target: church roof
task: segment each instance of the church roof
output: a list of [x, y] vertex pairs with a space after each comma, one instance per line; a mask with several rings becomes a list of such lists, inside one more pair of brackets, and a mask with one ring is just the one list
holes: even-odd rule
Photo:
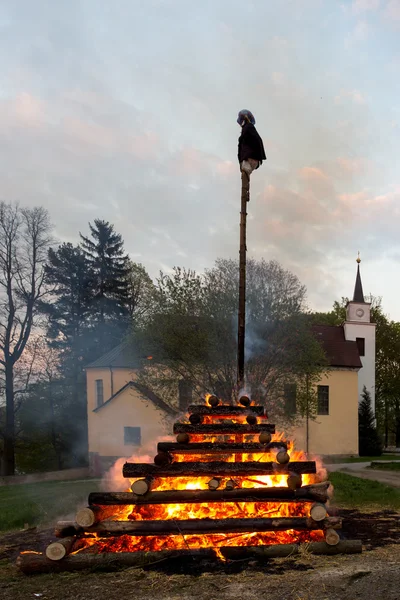
[[105, 402], [99, 406], [94, 409], [93, 412], [98, 412], [105, 406], [109, 404], [122, 393], [127, 389], [135, 389], [143, 396], [147, 397], [155, 406], [163, 411], [168, 414], [174, 416], [178, 413], [178, 410], [169, 405], [156, 394], [151, 390], [145, 386], [132, 380], [128, 382], [115, 393]]
[[317, 339], [321, 344], [324, 350], [329, 366], [333, 367], [352, 368], [361, 368], [362, 366], [356, 341], [346, 340], [343, 326], [314, 325], [312, 329]]
[[129, 369], [137, 368], [137, 360], [134, 356], [130, 344], [125, 342], [120, 344], [101, 356], [84, 368], [107, 368], [111, 367], [118, 368], [131, 368]]
[[[360, 269], [360, 262], [358, 262], [357, 269], [357, 273], [354, 291], [353, 298], [353, 302], [361, 303], [365, 303], [362, 284], [361, 280]], [[360, 259], [357, 260], [360, 261]]]

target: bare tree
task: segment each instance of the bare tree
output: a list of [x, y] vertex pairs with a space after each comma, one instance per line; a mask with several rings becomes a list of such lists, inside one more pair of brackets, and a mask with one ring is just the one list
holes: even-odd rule
[[15, 367], [25, 351], [31, 333], [36, 324], [37, 311], [39, 302], [46, 292], [45, 285], [45, 264], [50, 241], [50, 231], [51, 227], [48, 213], [42, 206], [31, 209], [21, 208], [17, 205], [0, 202], [0, 364], [4, 371], [5, 387], [5, 421], [2, 471], [4, 475], [13, 475], [15, 471], [15, 402], [16, 396], [14, 386]]

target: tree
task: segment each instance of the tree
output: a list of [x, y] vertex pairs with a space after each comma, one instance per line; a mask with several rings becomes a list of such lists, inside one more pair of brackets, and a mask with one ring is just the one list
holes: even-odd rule
[[[171, 402], [176, 398], [179, 380], [185, 380], [192, 385], [195, 394], [200, 395], [207, 391], [216, 393], [228, 400], [236, 394], [236, 361], [237, 343], [236, 339], [238, 292], [238, 266], [235, 261], [218, 260], [214, 268], [201, 275], [189, 270], [175, 268], [171, 275], [161, 274], [157, 282], [157, 309], [146, 327], [135, 334], [134, 343], [140, 357], [153, 356], [153, 361], [145, 361], [140, 376], [145, 384]], [[314, 359], [312, 374], [322, 371], [323, 351], [312, 335], [304, 335], [309, 329], [309, 323], [303, 317], [305, 289], [294, 275], [284, 270], [278, 263], [249, 260], [246, 349], [247, 362], [246, 366], [247, 388], [257, 400], [268, 404], [268, 411], [283, 414], [282, 391], [285, 381], [300, 378], [300, 357], [309, 356], [308, 364], [311, 378], [311, 364]]]
[[382, 447], [375, 424], [375, 420], [371, 405], [371, 398], [370, 393], [364, 385], [362, 396], [362, 399], [359, 405], [359, 456], [379, 456], [382, 452]]
[[124, 253], [123, 241], [121, 235], [116, 233], [112, 224], [96, 218], [93, 225], [89, 224], [91, 237], [86, 237], [81, 234], [81, 246], [90, 268], [94, 275], [94, 285], [91, 309], [92, 320], [95, 326], [96, 346], [103, 348], [117, 344], [125, 332], [129, 322], [128, 295], [129, 258]]
[[40, 308], [48, 317], [48, 334], [53, 346], [62, 351], [64, 355], [64, 362], [66, 356], [71, 357], [74, 364], [73, 370], [76, 370], [76, 362], [82, 360], [85, 355], [85, 345], [82, 338], [87, 334], [91, 313], [91, 304], [95, 282], [94, 273], [83, 252], [79, 246], [74, 246], [69, 243], [64, 243], [55, 250], [50, 248], [48, 254], [48, 261], [46, 265], [46, 280], [52, 287], [52, 296], [51, 301], [41, 303]]
[[[92, 300], [94, 291], [95, 279], [93, 270], [82, 249], [69, 243], [64, 243], [55, 250], [50, 247], [46, 269], [46, 280], [52, 288], [52, 301], [42, 302], [40, 307], [42, 311], [48, 318], [47, 330], [50, 346], [60, 353], [60, 364], [58, 378], [63, 380], [64, 404], [69, 406], [69, 421], [74, 424], [74, 438], [81, 443], [83, 449], [87, 444], [87, 425], [86, 392], [84, 366], [92, 360], [93, 344], [93, 329], [94, 325], [91, 321]], [[52, 379], [47, 386], [42, 386], [41, 390], [55, 389], [55, 385]]]
[[141, 325], [149, 316], [154, 309], [156, 288], [152, 280], [148, 274], [145, 268], [142, 264], [129, 261], [128, 264], [129, 270], [127, 276], [127, 300], [126, 305], [131, 323], [136, 327]]
[[12, 476], [15, 471], [15, 399], [14, 378], [16, 365], [23, 355], [32, 332], [35, 328], [39, 302], [47, 293], [45, 282], [45, 263], [50, 240], [50, 223], [47, 211], [41, 207], [29, 209], [1, 202], [0, 207], [0, 364], [4, 370], [6, 399], [3, 454], [3, 474]]

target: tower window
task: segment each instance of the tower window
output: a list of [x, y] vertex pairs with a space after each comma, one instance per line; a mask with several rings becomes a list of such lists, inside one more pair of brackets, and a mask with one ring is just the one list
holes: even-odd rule
[[96, 403], [97, 407], [100, 407], [104, 402], [103, 379], [99, 379], [95, 381]]
[[317, 391], [317, 415], [329, 415], [329, 386], [325, 386], [319, 385]]
[[365, 338], [358, 338], [357, 336], [356, 341], [360, 357], [361, 356], [365, 356]]

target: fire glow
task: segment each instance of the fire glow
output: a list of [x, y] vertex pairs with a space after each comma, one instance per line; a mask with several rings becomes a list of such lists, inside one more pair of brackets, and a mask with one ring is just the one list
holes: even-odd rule
[[[285, 531], [209, 534], [190, 535], [186, 534], [158, 536], [138, 536], [126, 535], [102, 537], [96, 534], [81, 538], [75, 546], [75, 552], [86, 551], [99, 553], [110, 552], [124, 552], [211, 548], [217, 548], [223, 546], [252, 546], [309, 542], [324, 540], [324, 533], [319, 530], [301, 531], [287, 530]], [[100, 520], [136, 521], [165, 520], [178, 521], [188, 519], [268, 518], [297, 517], [309, 517], [312, 502], [231, 502], [226, 501], [201, 503], [125, 505], [116, 507], [102, 506]], [[232, 453], [228, 451], [224, 454], [187, 452], [174, 454], [174, 462], [212, 462], [216, 460], [228, 462], [276, 462], [277, 448], [273, 448], [270, 452]], [[210, 476], [191, 477], [171, 477], [155, 478], [151, 491], [182, 490], [209, 490]], [[287, 487], [288, 474], [244, 476], [234, 477], [234, 484], [236, 488]], [[194, 434], [189, 437], [191, 442], [235, 443], [258, 442], [258, 434], [232, 435], [198, 435]], [[320, 463], [317, 468], [317, 474], [302, 474], [302, 485], [316, 484], [324, 479], [325, 473]], [[304, 452], [295, 450], [292, 442], [285, 442], [291, 462], [308, 460]], [[207, 415], [203, 420], [204, 424], [227, 423], [224, 417]], [[228, 420], [235, 424], [246, 424], [246, 415], [234, 415]], [[221, 489], [225, 488], [228, 481], [232, 481], [230, 477], [221, 477], [219, 483]], [[285, 435], [277, 433], [272, 436], [273, 443], [283, 441]], [[128, 483], [131, 485], [140, 478], [131, 478]]]

